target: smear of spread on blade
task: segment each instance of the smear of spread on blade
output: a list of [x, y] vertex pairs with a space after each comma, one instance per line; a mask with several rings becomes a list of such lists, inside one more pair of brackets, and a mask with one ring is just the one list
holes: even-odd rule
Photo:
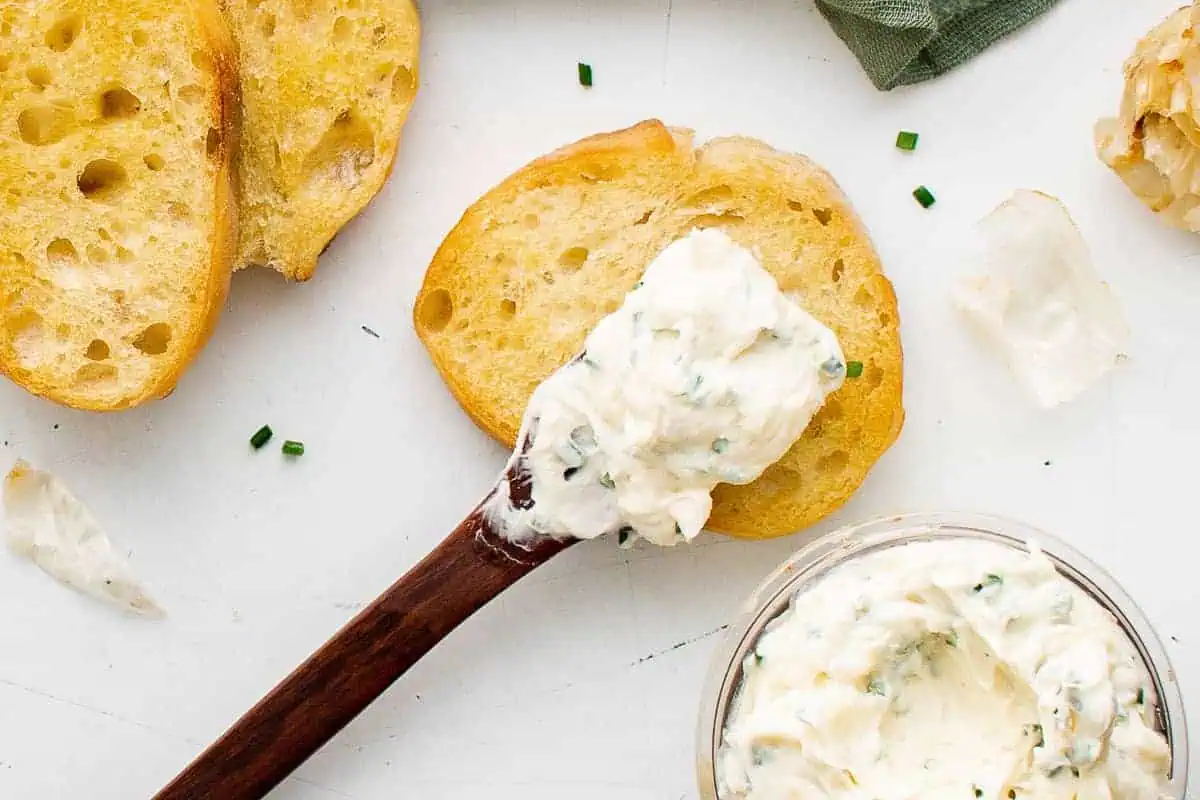
[[111, 542], [92, 515], [55, 476], [19, 462], [6, 477], [3, 488], [5, 537], [10, 550], [33, 561], [40, 569], [60, 582], [90, 596], [112, 603], [136, 614], [162, 616], [162, 610], [147, 594], [135, 578], [127, 562], [115, 551]]
[[976, 268], [981, 274], [961, 282], [954, 299], [996, 351], [1001, 354], [1021, 385], [1045, 408], [1071, 400], [1111, 369], [1127, 352], [1129, 333], [1124, 314], [1107, 284], [1097, 277], [1085, 242], [1064, 207], [1055, 197], [1022, 189], [978, 223], [974, 252], [967, 256], [978, 261]]

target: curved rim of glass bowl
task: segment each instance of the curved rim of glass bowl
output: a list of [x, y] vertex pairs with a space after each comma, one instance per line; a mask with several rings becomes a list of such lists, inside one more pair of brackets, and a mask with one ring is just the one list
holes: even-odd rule
[[725, 722], [741, 682], [742, 665], [767, 625], [786, 610], [797, 591], [838, 565], [874, 552], [908, 542], [963, 538], [987, 541], [1024, 550], [1035, 542], [1065, 576], [1112, 614], [1143, 660], [1152, 681], [1154, 722], [1167, 737], [1171, 752], [1170, 796], [1184, 800], [1187, 791], [1188, 741], [1182, 693], [1162, 642], [1141, 609], [1106, 571], [1082, 553], [1055, 536], [1027, 524], [997, 516], [949, 512], [892, 515], [848, 526], [809, 542], [775, 570], [745, 602], [716, 650], [706, 679], [697, 732], [697, 778], [701, 800], [718, 800], [716, 764]]

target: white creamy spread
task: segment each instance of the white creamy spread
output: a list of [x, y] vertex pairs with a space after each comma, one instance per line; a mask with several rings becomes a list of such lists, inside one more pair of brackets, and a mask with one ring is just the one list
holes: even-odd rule
[[1052, 407], [1072, 399], [1105, 374], [1126, 354], [1130, 333], [1123, 313], [1109, 286], [1097, 277], [1085, 242], [1064, 206], [1054, 197], [1022, 189], [977, 224], [973, 249], [964, 256], [976, 263], [980, 274], [961, 282], [954, 300], [1001, 355], [1023, 388], [1043, 407]]
[[619, 531], [623, 541], [634, 535], [665, 546], [698, 535], [711, 512], [711, 490], [719, 483], [751, 483], [796, 442], [828, 394], [840, 386], [847, 370], [836, 336], [785, 295], [753, 255], [718, 230], [698, 230], [670, 245], [654, 260], [618, 310], [601, 320], [587, 338], [583, 355], [544, 381], [531, 398], [521, 439], [531, 441], [524, 458], [532, 480], [532, 509], [510, 509], [502, 495], [498, 517], [507, 535], [514, 539], [534, 534], [588, 538]]
[[146, 592], [133, 574], [132, 569], [88, 510], [61, 481], [49, 472], [33, 469], [19, 461], [4, 480], [3, 495], [5, 537], [10, 550], [33, 561], [40, 569], [63, 584], [137, 614], [159, 617], [164, 612]]
[[1148, 707], [1153, 701], [1149, 675], [1131, 643], [1108, 612], [1057, 572], [1050, 560], [1035, 548], [1027, 553], [989, 542], [960, 540], [911, 543], [871, 553], [836, 567], [794, 597], [789, 611], [771, 623], [744, 664], [744, 679], [727, 720], [717, 767], [722, 800], [816, 800], [820, 798], [924, 800], [985, 798], [989, 800], [1157, 800], [1168, 795], [1169, 750], [1165, 738], [1152, 727]]

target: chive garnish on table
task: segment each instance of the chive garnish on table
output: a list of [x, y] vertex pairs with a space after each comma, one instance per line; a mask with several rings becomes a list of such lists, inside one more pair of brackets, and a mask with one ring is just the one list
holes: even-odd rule
[[846, 365], [846, 377], [852, 379], [861, 377], [863, 373], [864, 367], [863, 362], [859, 361], [848, 361]]
[[922, 207], [928, 209], [936, 202], [936, 198], [928, 188], [922, 185], [913, 190], [913, 196]]
[[282, 446], [282, 453], [286, 456], [296, 457], [303, 456], [305, 452], [305, 446], [302, 442], [291, 440], [286, 440]]
[[273, 432], [269, 425], [264, 425], [257, 431], [253, 435], [250, 439], [250, 444], [254, 450], [259, 450], [268, 443], [273, 436]]
[[593, 84], [593, 77], [591, 65], [579, 61], [578, 66], [578, 75], [579, 83], [585, 87], [591, 87]]
[[908, 131], [900, 131], [897, 136], [896, 143], [896, 147], [901, 150], [913, 152], [916, 149], [919, 138], [919, 133]]

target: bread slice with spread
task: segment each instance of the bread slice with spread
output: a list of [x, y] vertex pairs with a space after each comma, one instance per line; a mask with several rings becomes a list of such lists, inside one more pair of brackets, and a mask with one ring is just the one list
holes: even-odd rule
[[718, 485], [709, 529], [740, 537], [766, 538], [798, 531], [839, 508], [862, 483], [872, 466], [897, 438], [902, 426], [902, 358], [896, 297], [865, 230], [831, 176], [805, 157], [776, 151], [762, 142], [740, 137], [717, 139], [696, 148], [690, 132], [650, 120], [628, 129], [587, 138], [527, 164], [471, 206], [437, 251], [416, 299], [413, 322], [438, 371], [469, 415], [492, 437], [513, 446], [525, 406], [535, 387], [579, 350], [590, 328], [620, 305], [647, 265], [671, 242], [695, 228], [717, 227], [754, 252], [786, 293], [837, 334], [853, 376], [832, 396], [794, 447], [751, 485]]
[[6, 206], [0, 218], [0, 371], [30, 391], [67, 405], [88, 410], [120, 410], [168, 393], [209, 336], [226, 295], [236, 240], [231, 158], [237, 143], [235, 47], [215, 0], [32, 0], [0, 5], [0, 85], [8, 115], [9, 134], [0, 139], [0, 190]]
[[238, 266], [270, 266], [295, 281], [312, 277], [319, 256], [340, 228], [366, 206], [382, 187], [394, 163], [401, 132], [418, 87], [419, 18], [411, 0], [224, 0], [224, 8], [239, 44], [245, 133], [238, 163], [241, 186], [241, 231]]

